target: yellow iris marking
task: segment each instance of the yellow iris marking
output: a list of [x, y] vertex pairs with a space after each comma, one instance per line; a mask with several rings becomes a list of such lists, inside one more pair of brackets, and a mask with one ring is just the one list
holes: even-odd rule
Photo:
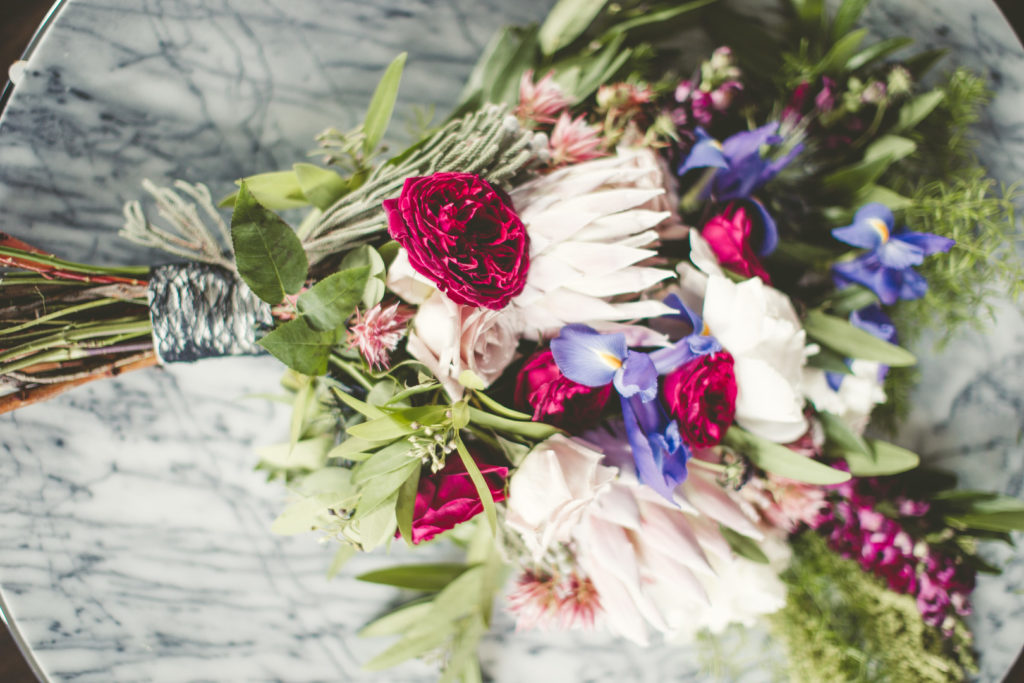
[[715, 148], [719, 150], [723, 149], [722, 143], [717, 140], [711, 140], [711, 145]]
[[705, 322], [702, 327], [701, 334], [703, 336], [710, 336], [711, 332], [709, 325]]
[[888, 228], [884, 221], [876, 218], [868, 219], [868, 222], [871, 226], [879, 235], [883, 244], [889, 240], [890, 233]]
[[609, 353], [600, 351], [596, 353], [601, 359], [605, 363], [610, 367], [616, 370], [622, 367], [622, 361], [615, 356]]

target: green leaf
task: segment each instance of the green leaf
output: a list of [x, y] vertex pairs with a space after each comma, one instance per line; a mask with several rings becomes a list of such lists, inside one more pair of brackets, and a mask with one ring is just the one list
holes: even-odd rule
[[909, 351], [880, 339], [856, 327], [844, 319], [829, 315], [816, 310], [808, 311], [804, 324], [804, 328], [808, 336], [825, 346], [850, 358], [876, 361], [894, 367], [913, 366], [916, 362], [916, 357]]
[[385, 281], [386, 277], [386, 268], [384, 260], [380, 253], [369, 245], [361, 245], [348, 252], [339, 265], [339, 270], [349, 269], [366, 266], [369, 270], [369, 275], [362, 298], [363, 307], [368, 309], [380, 302], [386, 291]]
[[328, 568], [326, 575], [327, 580], [331, 580], [337, 575], [347, 562], [350, 559], [356, 554], [357, 550], [354, 546], [347, 544], [341, 544], [336, 552]]
[[461, 385], [469, 389], [480, 391], [486, 389], [487, 385], [477, 374], [468, 369], [463, 371], [459, 374], [458, 381]]
[[838, 41], [852, 30], [866, 7], [870, 2], [870, 0], [844, 0], [839, 7], [834, 18], [831, 31], [831, 37], [833, 41]]
[[820, 63], [818, 69], [822, 73], [828, 75], [840, 75], [848, 61], [856, 54], [860, 45], [863, 41], [867, 34], [867, 29], [863, 28], [848, 33], [836, 41]]
[[363, 296], [369, 275], [369, 268], [365, 266], [338, 271], [328, 276], [300, 295], [297, 301], [298, 310], [313, 329], [324, 331], [331, 331], [344, 327], [347, 320], [352, 314]]
[[536, 32], [528, 30], [521, 33], [521, 40], [516, 48], [510, 55], [500, 71], [484, 90], [484, 99], [489, 102], [513, 104], [518, 103], [519, 85], [523, 73], [535, 63], [538, 48]]
[[540, 422], [507, 419], [475, 408], [469, 407], [471, 423], [481, 427], [492, 429], [498, 432], [522, 436], [532, 440], [541, 441], [561, 431], [550, 425]]
[[327, 369], [327, 364], [331, 348], [336, 342], [336, 334], [333, 332], [313, 330], [301, 316], [280, 325], [258, 341], [257, 343], [289, 367], [303, 374], [313, 376], [325, 375]]
[[908, 156], [917, 150], [916, 142], [904, 137], [890, 134], [879, 137], [866, 148], [863, 157], [865, 161], [872, 161], [883, 158], [889, 158], [892, 163]]
[[481, 105], [490, 91], [492, 85], [507, 66], [524, 39], [520, 30], [515, 27], [504, 27], [493, 36], [486, 46], [468, 78], [459, 99], [459, 103], [451, 117], [456, 118]]
[[825, 18], [825, 7], [824, 0], [790, 0], [799, 20], [803, 25], [805, 31], [813, 35], [814, 31], [823, 25]]
[[769, 564], [769, 559], [757, 543], [752, 539], [737, 532], [730, 528], [723, 525], [719, 525], [720, 532], [733, 551], [740, 556], [760, 564]]
[[315, 469], [323, 467], [327, 453], [330, 449], [333, 441], [331, 436], [321, 436], [309, 439], [301, 440], [293, 446], [289, 443], [276, 444], [260, 447], [255, 451], [261, 460], [275, 467], [285, 469]]
[[884, 204], [894, 211], [898, 211], [907, 208], [913, 204], [913, 200], [890, 189], [876, 184], [868, 184], [861, 188], [856, 195], [853, 204], [856, 206], [862, 206], [869, 203], [876, 202]]
[[250, 192], [247, 184], [242, 182], [232, 216], [231, 225], [232, 242], [239, 274], [249, 287], [259, 298], [273, 305], [280, 303], [286, 294], [293, 294], [299, 291], [305, 282], [308, 272], [308, 261], [301, 243], [291, 228], [276, 215], [259, 204]]
[[[243, 184], [247, 185], [250, 192], [262, 206], [271, 210], [283, 210], [308, 206], [310, 203], [303, 193], [295, 173], [291, 171], [276, 171], [251, 176], [235, 181], [239, 186]], [[219, 206], [226, 207], [235, 205], [241, 190], [220, 200]]]
[[410, 473], [406, 480], [399, 489], [396, 504], [396, 520], [400, 533], [410, 547], [413, 546], [412, 525], [417, 494], [421, 473], [421, 467], [418, 462], [416, 467], [410, 469]]
[[448, 639], [449, 635], [454, 628], [453, 624], [445, 624], [446, 628], [438, 628], [430, 630], [421, 630], [403, 638], [368, 661], [362, 668], [367, 671], [381, 671], [395, 666], [400, 663], [426, 654], [442, 646]]
[[[359, 496], [359, 500], [353, 520], [361, 519], [376, 511], [380, 506], [388, 506], [397, 514], [397, 500], [400, 490], [408, 479], [413, 471], [419, 471], [421, 464], [419, 460], [414, 458], [406, 458], [404, 463], [392, 471], [384, 473], [369, 479], [362, 478], [363, 483]], [[397, 515], [395, 520], [397, 525]]]
[[300, 385], [292, 404], [292, 412], [289, 431], [290, 443], [293, 447], [298, 441], [300, 437], [305, 423], [308, 410], [311, 406], [311, 401], [315, 406], [315, 397], [312, 379], [307, 376], [303, 376], [304, 381]]
[[432, 608], [431, 597], [427, 596], [405, 604], [371, 622], [358, 631], [358, 635], [362, 637], [371, 637], [390, 636], [400, 634], [423, 620]]
[[327, 509], [334, 507], [346, 505], [346, 498], [341, 495], [328, 493], [305, 497], [289, 505], [271, 525], [271, 532], [280, 535], [293, 535], [310, 531], [318, 527], [324, 518], [328, 516]]
[[912, 98], [900, 108], [897, 121], [891, 132], [901, 132], [913, 128], [925, 118], [941, 103], [945, 96], [941, 90], [935, 89]]
[[851, 478], [849, 473], [838, 470], [796, 453], [781, 445], [761, 438], [747, 432], [733, 425], [726, 433], [723, 444], [746, 457], [755, 465], [768, 472], [799, 481], [820, 485], [825, 485], [841, 483]]
[[808, 367], [816, 368], [830, 372], [849, 375], [853, 373], [845, 362], [845, 357], [827, 348], [821, 348], [818, 353], [808, 357], [807, 362]]
[[344, 391], [339, 387], [336, 386], [332, 388], [336, 396], [351, 409], [361, 414], [369, 419], [376, 419], [387, 415], [388, 414], [376, 407], [357, 399]]
[[321, 210], [326, 210], [348, 191], [348, 182], [333, 170], [327, 169], [308, 163], [297, 163], [293, 165], [293, 170], [301, 191], [308, 201]]
[[560, 49], [570, 44], [582, 35], [607, 4], [607, 0], [559, 0], [549, 13], [540, 28], [538, 35], [540, 48], [545, 56], [551, 56]]
[[872, 45], [850, 58], [846, 65], [847, 71], [855, 71], [912, 44], [915, 40], [905, 37], [898, 37], [883, 40]]
[[956, 515], [950, 515], [945, 517], [948, 524], [974, 529], [999, 532], [1024, 531], [1024, 510], [986, 513], [967, 513]]
[[829, 300], [829, 305], [835, 314], [848, 316], [852, 312], [878, 302], [877, 294], [860, 285], [851, 285], [833, 293]]
[[520, 412], [509, 408], [503, 405], [481, 391], [475, 395], [481, 402], [486, 407], [498, 415], [511, 420], [524, 421], [531, 421], [533, 417], [529, 414]]
[[395, 508], [396, 493], [390, 500], [386, 500], [377, 506], [374, 511], [353, 521], [347, 529], [349, 533], [354, 534], [364, 551], [370, 551], [375, 548], [391, 541], [396, 530]]
[[840, 457], [846, 457], [852, 452], [874, 460], [874, 455], [867, 442], [858, 434], [849, 428], [838, 416], [826, 411], [818, 411], [818, 417], [822, 424], [825, 433], [826, 443], [826, 448], [830, 453], [836, 453]]
[[391, 444], [378, 451], [369, 459], [360, 464], [353, 469], [353, 479], [357, 484], [361, 484], [383, 474], [394, 471], [407, 465], [410, 461], [418, 462], [407, 454], [412, 446], [406, 439]]
[[455, 440], [457, 449], [463, 464], [473, 483], [483, 506], [485, 514], [493, 534], [497, 534], [497, 520], [495, 503], [485, 480], [477, 465], [466, 448], [460, 437], [457, 434]]
[[440, 591], [472, 566], [462, 563], [432, 563], [428, 564], [412, 564], [397, 566], [365, 573], [357, 576], [357, 580], [419, 591]]
[[407, 52], [402, 52], [390, 63], [378, 84], [367, 110], [364, 122], [364, 153], [369, 154], [374, 151], [387, 129], [390, 122], [395, 104], [404, 66], [407, 58]]
[[904, 448], [883, 441], [867, 439], [870, 449], [870, 455], [852, 451], [846, 451], [843, 455], [852, 474], [859, 477], [884, 476], [901, 473], [913, 469], [918, 466], [920, 460], [918, 455]]
[[653, 24], [662, 24], [684, 14], [706, 6], [719, 0], [694, 0], [688, 2], [651, 12], [645, 12], [625, 21], [615, 23], [601, 38], [602, 40], [616, 34], [623, 34], [634, 29]]

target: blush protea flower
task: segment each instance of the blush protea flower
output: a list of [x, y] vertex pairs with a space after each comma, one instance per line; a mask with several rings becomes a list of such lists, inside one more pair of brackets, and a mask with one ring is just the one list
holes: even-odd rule
[[372, 368], [386, 369], [390, 363], [390, 352], [394, 350], [405, 333], [407, 323], [412, 316], [411, 312], [397, 302], [385, 308], [379, 303], [362, 314], [356, 309], [353, 321], [350, 325], [346, 343], [351, 348], [357, 348]]
[[573, 119], [567, 111], [563, 111], [555, 124], [549, 139], [549, 148], [551, 156], [551, 166], [558, 167], [574, 164], [604, 156], [600, 134], [601, 130], [600, 125], [588, 125], [583, 114]]
[[590, 629], [594, 627], [598, 615], [601, 611], [600, 601], [591, 580], [574, 571], [564, 575], [547, 574], [541, 571], [527, 570], [518, 578], [516, 587], [507, 597], [507, 609], [516, 616], [516, 630], [539, 628], [545, 630], [566, 630], [576, 628]]
[[554, 123], [558, 114], [568, 108], [572, 102], [571, 98], [555, 83], [552, 70], [539, 81], [534, 83], [532, 70], [528, 70], [521, 76], [519, 92], [519, 103], [515, 111], [516, 117], [524, 122], [532, 122], [548, 124]]

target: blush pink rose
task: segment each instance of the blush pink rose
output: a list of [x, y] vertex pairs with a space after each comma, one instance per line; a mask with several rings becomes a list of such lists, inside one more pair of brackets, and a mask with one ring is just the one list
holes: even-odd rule
[[[483, 505], [474, 485], [459, 456], [454, 453], [446, 459], [445, 466], [439, 472], [423, 474], [420, 479], [414, 509], [412, 525], [412, 543], [417, 544], [430, 540], [438, 534], [474, 517], [483, 511]], [[508, 472], [508, 467], [487, 464], [474, 457], [495, 502], [505, 500], [505, 482]]]
[[678, 419], [682, 438], [692, 448], [708, 447], [718, 444], [733, 421], [736, 404], [737, 388], [734, 371], [734, 359], [728, 352], [722, 351], [717, 353], [704, 355], [690, 361], [666, 376], [663, 385], [663, 395], [672, 415]]
[[383, 201], [383, 207], [387, 215], [390, 235], [406, 249], [411, 267], [429, 279], [452, 300], [463, 305], [501, 309], [524, 289], [529, 263], [529, 241], [525, 227], [513, 209], [508, 195], [473, 173], [437, 173], [430, 176], [406, 178], [399, 198]]
[[591, 387], [576, 383], [564, 376], [554, 360], [552, 352], [546, 349], [534, 353], [521, 368], [517, 378], [514, 401], [517, 408], [532, 413], [534, 421], [543, 421], [572, 432], [591, 426], [600, 415], [611, 394], [611, 384], [600, 387]]
[[701, 234], [711, 247], [722, 266], [747, 277], [760, 277], [765, 284], [771, 285], [770, 277], [761, 264], [751, 243], [752, 225], [745, 208], [729, 204], [721, 213], [709, 219], [702, 229]]

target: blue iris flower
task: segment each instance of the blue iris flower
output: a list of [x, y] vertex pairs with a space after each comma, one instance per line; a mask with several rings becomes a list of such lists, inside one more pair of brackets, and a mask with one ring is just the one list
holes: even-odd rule
[[694, 168], [719, 168], [704, 194], [718, 201], [742, 201], [752, 206], [759, 214], [765, 230], [759, 254], [763, 256], [771, 253], [777, 245], [778, 237], [776, 224], [761, 202], [751, 195], [777, 175], [802, 149], [802, 145], [798, 145], [778, 159], [770, 160], [761, 156], [763, 146], [780, 144], [785, 139], [777, 133], [779, 126], [778, 122], [771, 122], [757, 129], [734, 134], [721, 143], [713, 139], [701, 128], [695, 129], [696, 140], [687, 158], [677, 170], [679, 176]]
[[894, 216], [889, 208], [879, 203], [869, 203], [855, 213], [853, 224], [832, 230], [833, 237], [845, 243], [868, 250], [853, 260], [833, 264], [833, 277], [837, 286], [841, 288], [857, 283], [873, 291], [882, 303], [890, 305], [901, 299], [909, 300], [923, 297], [927, 289], [927, 281], [912, 268], [922, 263], [925, 256], [935, 253], [948, 251], [954, 244], [954, 240], [929, 233], [914, 232], [904, 228], [894, 232]]
[[[878, 338], [890, 343], [897, 344], [898, 340], [896, 328], [889, 316], [876, 303], [869, 306], [853, 312], [849, 315], [849, 321], [856, 327], [869, 333]], [[826, 375], [827, 382], [834, 391], [838, 391], [846, 374], [829, 371]], [[879, 365], [878, 378], [880, 382], [884, 380], [888, 372], [888, 365]], [[850, 359], [845, 362], [850, 365]]]
[[673, 491], [687, 476], [686, 464], [692, 454], [681, 439], [678, 424], [668, 414], [658, 397], [658, 377], [699, 356], [722, 348], [713, 338], [703, 336], [701, 318], [690, 312], [676, 296], [669, 304], [679, 310], [678, 316], [695, 324], [693, 332], [670, 347], [650, 354], [629, 350], [623, 333], [603, 334], [587, 326], [576, 324], [563, 327], [558, 337], [551, 341], [551, 351], [562, 373], [568, 378], [580, 384], [596, 387], [612, 383], [620, 397], [625, 427], [640, 481], [649, 486], [669, 501], [673, 501]]

